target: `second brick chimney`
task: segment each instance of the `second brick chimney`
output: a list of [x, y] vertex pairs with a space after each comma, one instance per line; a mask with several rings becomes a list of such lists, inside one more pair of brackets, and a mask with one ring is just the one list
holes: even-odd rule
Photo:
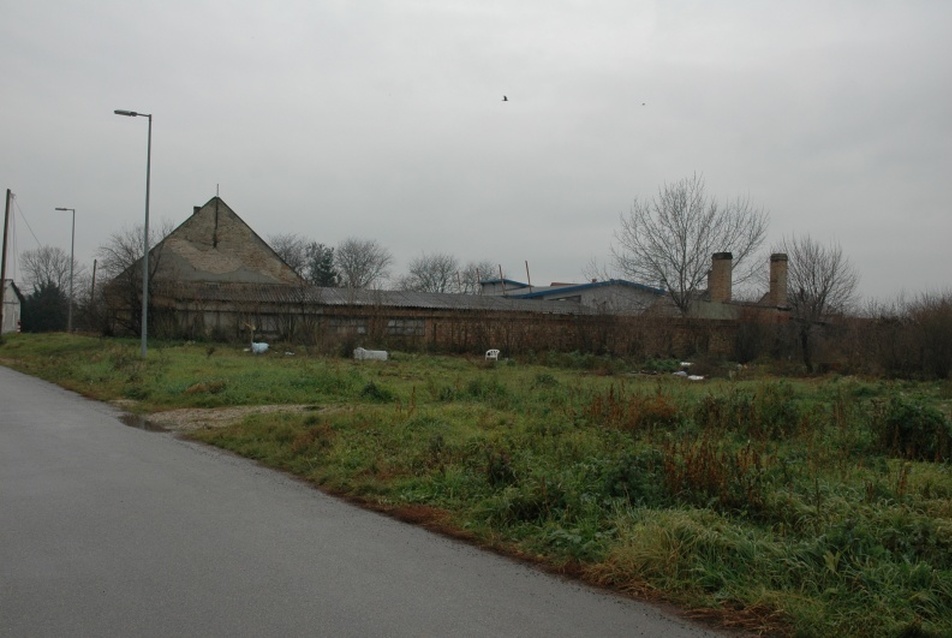
[[770, 260], [770, 275], [768, 298], [770, 306], [781, 308], [788, 305], [787, 293], [788, 283], [788, 258], [786, 254], [782, 253], [776, 253], [771, 255]]

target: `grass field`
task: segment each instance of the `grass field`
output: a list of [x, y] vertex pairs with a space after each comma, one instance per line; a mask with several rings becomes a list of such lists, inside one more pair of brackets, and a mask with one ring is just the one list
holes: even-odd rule
[[757, 368], [710, 367], [717, 376], [700, 382], [642, 370], [671, 370], [670, 362], [621, 362], [580, 355], [540, 355], [533, 361], [500, 361], [394, 353], [390, 362], [363, 362], [278, 352], [256, 357], [230, 345], [154, 344], [146, 361], [140, 360], [136, 343], [57, 334], [11, 336], [0, 348], [0, 362], [100, 400], [125, 399], [133, 412], [283, 403], [312, 406], [296, 413], [252, 414], [230, 426], [199, 431], [191, 436], [305, 478], [322, 488], [394, 514], [604, 586], [671, 602], [719, 624], [769, 634], [803, 636], [952, 636], [952, 384], [837, 377], [778, 379]]

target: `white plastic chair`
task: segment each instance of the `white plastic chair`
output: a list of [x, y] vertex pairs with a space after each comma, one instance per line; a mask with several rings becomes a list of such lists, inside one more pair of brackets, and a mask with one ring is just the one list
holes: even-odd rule
[[485, 359], [488, 360], [498, 361], [500, 350], [498, 349], [488, 349], [485, 355]]

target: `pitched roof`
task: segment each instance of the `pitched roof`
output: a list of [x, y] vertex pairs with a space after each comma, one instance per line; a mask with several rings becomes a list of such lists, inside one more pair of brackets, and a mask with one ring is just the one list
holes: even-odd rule
[[303, 279], [219, 197], [215, 196], [201, 207], [195, 207], [193, 214], [161, 241], [149, 254], [155, 254], [159, 262], [156, 279], [173, 279], [177, 281], [192, 281], [300, 284]]

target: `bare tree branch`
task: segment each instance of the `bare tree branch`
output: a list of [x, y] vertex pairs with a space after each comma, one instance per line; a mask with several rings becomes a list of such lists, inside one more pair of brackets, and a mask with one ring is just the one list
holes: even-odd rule
[[597, 258], [593, 257], [583, 267], [581, 273], [586, 280], [593, 281], [605, 281], [613, 279], [614, 277], [608, 266], [599, 262]]
[[460, 283], [460, 292], [466, 294], [479, 294], [482, 290], [481, 282], [485, 280], [496, 278], [498, 275], [499, 268], [492, 260], [484, 259], [479, 261], [472, 261], [467, 263], [459, 273]]
[[457, 278], [460, 268], [457, 260], [454, 256], [444, 253], [437, 253], [425, 254], [412, 260], [409, 265], [409, 273], [398, 281], [397, 287], [402, 290], [443, 293], [460, 291], [461, 281]]
[[843, 254], [841, 246], [835, 242], [825, 246], [807, 235], [783, 239], [775, 252], [786, 252], [789, 261], [788, 282], [788, 296], [796, 318], [815, 323], [832, 315], [841, 314], [851, 310], [856, 300], [855, 294], [858, 283], [858, 276], [849, 261]]
[[741, 284], [754, 276], [753, 256], [765, 239], [768, 217], [762, 209], [756, 209], [746, 197], [720, 203], [706, 195], [703, 178], [695, 174], [672, 184], [664, 184], [655, 197], [649, 200], [635, 200], [628, 214], [621, 216], [621, 227], [615, 234], [617, 245], [611, 248], [618, 270], [639, 282], [665, 288], [682, 314], [687, 312], [692, 296], [705, 284], [712, 254], [719, 252], [732, 252], [734, 281]]
[[268, 237], [268, 244], [284, 261], [289, 266], [297, 273], [302, 276], [306, 275], [305, 271], [307, 263], [307, 249], [308, 243], [306, 239], [299, 235], [291, 233], [272, 235]]
[[849, 261], [843, 254], [839, 244], [834, 243], [824, 246], [809, 235], [785, 238], [774, 251], [787, 253], [789, 266], [788, 275], [788, 299], [793, 310], [793, 318], [798, 322], [803, 360], [808, 370], [813, 370], [812, 343], [811, 337], [816, 324], [834, 315], [839, 315], [851, 310], [856, 300], [856, 290], [858, 283], [858, 276]]
[[[97, 249], [100, 273], [107, 282], [104, 287], [110, 292], [105, 295], [112, 315], [128, 329], [135, 332], [140, 329], [142, 282], [141, 266], [143, 254], [143, 226], [139, 225], [118, 230], [109, 237], [108, 241]], [[157, 228], [150, 229], [149, 244], [150, 248], [149, 275], [150, 286], [162, 260], [162, 251], [155, 248], [174, 228], [171, 222], [165, 221]]]
[[354, 289], [367, 288], [385, 281], [389, 275], [388, 267], [393, 263], [393, 258], [390, 252], [373, 240], [362, 240], [354, 238], [348, 238], [341, 242], [335, 250], [335, 263], [341, 279], [341, 286]]
[[339, 275], [334, 266], [334, 248], [307, 239], [297, 234], [289, 233], [269, 236], [268, 242], [272, 249], [297, 273], [312, 284], [325, 287], [336, 287], [339, 282]]
[[[23, 252], [20, 257], [20, 261], [24, 276], [24, 286], [37, 290], [42, 287], [54, 286], [61, 291], [68, 291], [70, 287], [70, 257], [62, 248], [50, 246], [41, 247]], [[85, 268], [73, 260], [73, 274], [74, 282], [81, 281], [86, 277]]]

